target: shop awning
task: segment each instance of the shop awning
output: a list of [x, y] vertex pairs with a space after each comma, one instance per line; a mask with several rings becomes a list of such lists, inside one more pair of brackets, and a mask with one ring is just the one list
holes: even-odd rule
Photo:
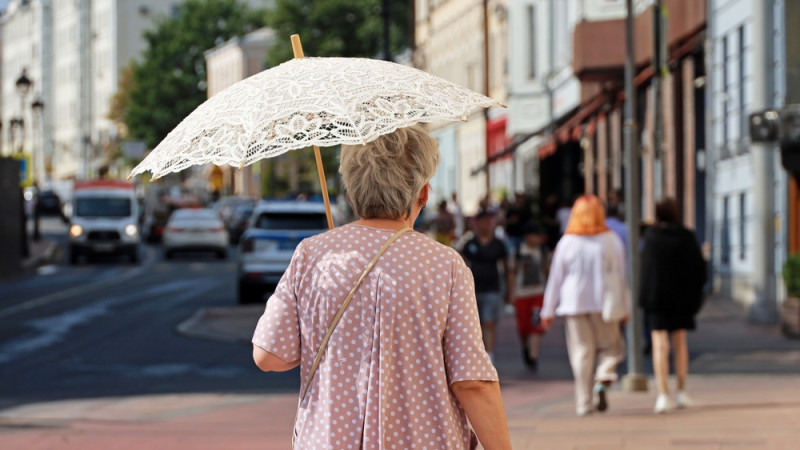
[[583, 132], [581, 126], [589, 117], [596, 113], [605, 105], [611, 101], [607, 92], [603, 92], [588, 101], [578, 109], [576, 113], [570, 117], [567, 121], [556, 129], [548, 141], [541, 146], [538, 154], [540, 159], [546, 158], [555, 152], [558, 144], [562, 144], [572, 140], [579, 140]]

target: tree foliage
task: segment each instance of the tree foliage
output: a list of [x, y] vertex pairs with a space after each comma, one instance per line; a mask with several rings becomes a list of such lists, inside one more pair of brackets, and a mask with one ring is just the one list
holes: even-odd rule
[[[274, 8], [268, 14], [268, 25], [275, 30], [279, 39], [284, 38], [286, 45], [275, 45], [270, 51], [267, 61], [270, 66], [274, 66], [293, 58], [289, 35], [300, 34], [305, 56], [378, 57], [382, 54], [383, 40], [383, 23], [382, 8], [385, 0], [276, 0]], [[391, 0], [390, 51], [395, 53], [409, 46], [409, 23], [408, 0]]]
[[156, 145], [191, 112], [206, 99], [206, 68], [204, 56], [205, 51], [234, 37], [242, 35], [266, 24], [264, 11], [254, 10], [239, 0], [186, 0], [177, 8], [177, 15], [158, 17], [154, 28], [144, 33], [146, 48], [141, 62], [134, 63], [127, 103], [123, 108], [122, 117], [127, 127], [130, 138], [144, 140], [151, 149]]
[[130, 94], [133, 89], [133, 76], [134, 64], [132, 63], [123, 68], [119, 75], [117, 90], [112, 97], [107, 118], [112, 121], [118, 126], [124, 123], [124, 116], [130, 102]]

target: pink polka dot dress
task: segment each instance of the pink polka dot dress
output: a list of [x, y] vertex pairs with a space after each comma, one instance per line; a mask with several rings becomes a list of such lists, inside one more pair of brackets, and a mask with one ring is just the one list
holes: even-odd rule
[[[496, 371], [483, 347], [471, 273], [457, 252], [417, 232], [406, 232], [388, 248], [356, 293], [333, 334], [305, 399], [299, 407], [296, 449], [411, 449], [468, 449], [472, 435], [464, 412], [448, 387], [454, 382], [469, 380], [498, 380]], [[288, 362], [300, 359], [301, 383], [307, 378], [316, 353], [333, 317], [364, 269], [393, 231], [350, 224], [304, 240], [297, 248], [293, 258], [257, 325], [252, 343]]]

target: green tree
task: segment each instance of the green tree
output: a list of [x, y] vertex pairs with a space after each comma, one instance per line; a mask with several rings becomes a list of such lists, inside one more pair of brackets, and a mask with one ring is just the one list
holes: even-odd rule
[[134, 64], [128, 97], [122, 116], [131, 138], [144, 140], [150, 148], [154, 147], [190, 113], [206, 99], [206, 69], [204, 55], [205, 51], [236, 36], [240, 36], [265, 24], [265, 13], [251, 8], [239, 0], [184, 0], [173, 17], [164, 16], [157, 19], [154, 29], [144, 32], [146, 47], [142, 61]]
[[[305, 56], [377, 57], [381, 54], [383, 43], [383, 21], [382, 10], [383, 0], [276, 0], [274, 8], [269, 12], [268, 23], [279, 38], [278, 44], [270, 50], [267, 61], [271, 67], [293, 58], [289, 35], [300, 34]], [[391, 0], [390, 51], [395, 53], [409, 46], [409, 16], [407, 0]], [[285, 39], [285, 45], [281, 45], [280, 39]]]

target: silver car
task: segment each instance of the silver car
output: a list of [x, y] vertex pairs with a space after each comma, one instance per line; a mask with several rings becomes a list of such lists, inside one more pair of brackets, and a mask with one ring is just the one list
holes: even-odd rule
[[200, 208], [201, 209], [179, 209], [173, 212], [168, 221], [163, 234], [163, 243], [164, 255], [166, 259], [172, 259], [175, 253], [180, 252], [193, 251], [214, 252], [220, 260], [227, 257], [228, 233], [218, 215], [213, 210]]

